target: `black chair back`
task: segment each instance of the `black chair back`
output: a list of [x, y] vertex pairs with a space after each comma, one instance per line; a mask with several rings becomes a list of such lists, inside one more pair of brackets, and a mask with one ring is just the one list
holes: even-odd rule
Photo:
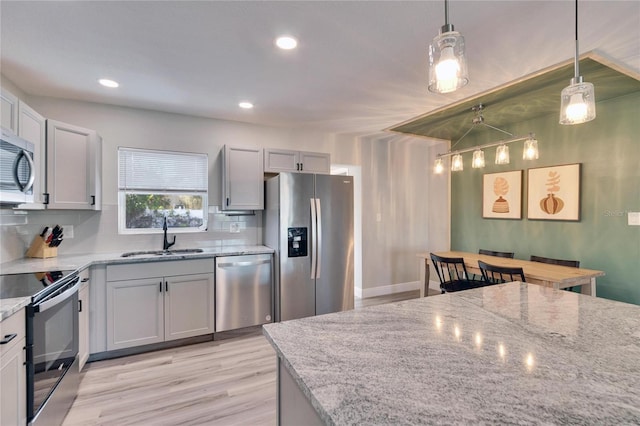
[[551, 258], [544, 257], [532, 255], [530, 257], [530, 261], [538, 262], [542, 263], [559, 265], [564, 266], [579, 268], [580, 266], [580, 261], [572, 260], [555, 259]]
[[489, 284], [495, 284], [516, 281], [526, 282], [525, 279], [523, 269], [520, 267], [503, 267], [489, 264], [482, 261], [478, 261], [479, 266], [484, 281]]
[[463, 258], [451, 258], [443, 257], [430, 253], [432, 263], [440, 281], [440, 286], [442, 293], [458, 291], [484, 286], [485, 282], [481, 281], [470, 279], [465, 266]]
[[479, 249], [478, 253], [484, 255], [507, 258], [514, 258], [514, 253], [512, 252], [502, 252], [483, 249]]

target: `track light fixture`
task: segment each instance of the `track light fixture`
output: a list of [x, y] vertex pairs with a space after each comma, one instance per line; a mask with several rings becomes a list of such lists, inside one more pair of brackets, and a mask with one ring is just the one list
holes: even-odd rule
[[532, 160], [538, 159], [538, 142], [532, 132], [526, 136], [515, 136], [511, 133], [485, 123], [482, 113], [484, 109], [484, 105], [480, 104], [473, 107], [474, 117], [472, 120], [472, 127], [460, 138], [453, 144], [452, 149], [478, 125], [486, 127], [496, 130], [511, 137], [508, 139], [464, 149], [452, 151], [437, 155], [434, 168], [434, 173], [439, 174], [444, 172], [443, 157], [452, 157], [451, 162], [451, 171], [463, 171], [463, 162], [461, 154], [473, 151], [472, 168], [481, 168], [485, 167], [485, 161], [483, 149], [497, 146], [495, 164], [509, 164], [509, 147], [506, 145], [520, 141], [525, 141], [523, 153], [523, 159]]

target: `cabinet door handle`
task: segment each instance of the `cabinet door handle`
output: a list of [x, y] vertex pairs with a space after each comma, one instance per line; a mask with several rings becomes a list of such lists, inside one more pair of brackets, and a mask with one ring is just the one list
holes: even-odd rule
[[96, 203], [96, 197], [95, 195], [91, 195], [91, 204], [93, 207]]
[[228, 196], [226, 199], [226, 206], [229, 206], [230, 200]]
[[159, 284], [159, 290], [161, 294], [162, 291], [162, 280]]
[[82, 300], [78, 300], [79, 306], [79, 308], [78, 312], [82, 312]]
[[43, 193], [44, 197], [44, 201], [43, 204], [49, 204], [49, 198], [50, 194], [48, 193]]
[[165, 292], [168, 292], [168, 283], [169, 282], [165, 281]]
[[15, 333], [11, 333], [13, 334], [6, 334], [2, 340], [0, 340], [0, 345], [6, 344], [8, 343], [16, 337], [17, 337], [17, 334]]
[[300, 171], [303, 171], [303, 163], [300, 163]]

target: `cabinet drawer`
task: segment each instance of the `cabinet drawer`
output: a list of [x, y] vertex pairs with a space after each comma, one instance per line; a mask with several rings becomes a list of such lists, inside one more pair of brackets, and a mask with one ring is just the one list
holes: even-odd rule
[[117, 281], [137, 279], [157, 277], [165, 277], [181, 275], [212, 273], [214, 272], [214, 257], [207, 259], [201, 259], [174, 261], [147, 262], [113, 265], [107, 265], [106, 281]]
[[25, 310], [24, 308], [2, 321], [0, 325], [1, 333], [0, 339], [4, 339], [7, 336], [15, 334], [17, 335], [8, 342], [8, 343], [0, 345], [0, 356], [3, 356], [17, 344], [22, 341], [24, 344], [25, 332]]

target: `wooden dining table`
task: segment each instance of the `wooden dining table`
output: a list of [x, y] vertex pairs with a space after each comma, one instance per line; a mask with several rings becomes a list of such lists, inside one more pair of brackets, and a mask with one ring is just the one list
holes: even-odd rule
[[[580, 268], [576, 268], [517, 259], [505, 258], [474, 253], [455, 251], [433, 252], [438, 256], [452, 258], [463, 258], [468, 273], [481, 274], [478, 263], [479, 260], [489, 264], [504, 267], [521, 267], [527, 282], [557, 289], [563, 289], [571, 287], [580, 287], [581, 293], [589, 295], [596, 296], [596, 278], [606, 274], [602, 271]], [[417, 257], [424, 259], [424, 266], [421, 270], [421, 280], [425, 285], [420, 288], [421, 297], [428, 295], [430, 275], [430, 253], [418, 253]]]

